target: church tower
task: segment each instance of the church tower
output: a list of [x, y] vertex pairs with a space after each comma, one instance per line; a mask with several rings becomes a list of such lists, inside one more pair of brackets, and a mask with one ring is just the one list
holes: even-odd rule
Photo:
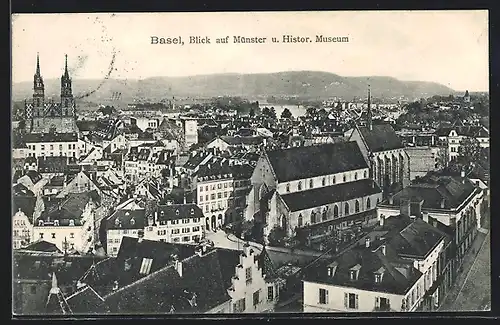
[[368, 130], [373, 130], [372, 114], [371, 109], [371, 94], [370, 85], [368, 85], [368, 101], [367, 106], [368, 104], [367, 111], [367, 127], [370, 129]]
[[44, 84], [43, 79], [41, 75], [40, 69], [39, 54], [37, 53], [36, 71], [34, 75], [33, 96], [33, 115], [38, 116], [43, 112], [44, 103], [45, 99], [44, 94]]
[[67, 55], [65, 55], [65, 68], [64, 73], [61, 78], [61, 106], [62, 116], [75, 116], [75, 105], [73, 96], [72, 91], [72, 83], [71, 79], [69, 75], [67, 63]]

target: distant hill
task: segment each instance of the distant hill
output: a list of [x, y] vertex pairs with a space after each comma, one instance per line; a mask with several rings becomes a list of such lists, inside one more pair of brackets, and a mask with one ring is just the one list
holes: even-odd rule
[[[96, 80], [73, 80], [73, 90], [76, 97], [83, 97], [88, 101], [107, 102], [112, 99], [114, 95], [121, 93], [120, 101], [130, 102], [134, 99], [144, 98], [150, 101], [159, 101], [175, 97], [187, 97], [238, 96], [246, 97], [263, 96], [295, 96], [318, 98], [326, 98], [335, 96], [350, 100], [354, 97], [366, 97], [368, 82], [371, 86], [372, 96], [379, 98], [383, 97], [388, 98], [404, 96], [411, 99], [436, 95], [446, 95], [455, 94], [454, 90], [438, 83], [415, 81], [401, 81], [394, 78], [377, 76], [369, 77], [344, 77], [331, 73], [312, 71], [295, 71], [261, 74], [217, 74], [186, 77], [153, 77], [140, 80], [120, 80], [116, 79]], [[13, 84], [13, 100], [19, 100], [32, 97], [32, 82], [22, 82]], [[45, 82], [46, 96], [59, 96], [60, 79], [47, 79]]]

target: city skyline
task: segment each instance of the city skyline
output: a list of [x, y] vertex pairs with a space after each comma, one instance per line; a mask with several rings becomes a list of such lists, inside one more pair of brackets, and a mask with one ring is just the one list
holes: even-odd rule
[[[73, 79], [102, 79], [106, 77], [117, 79], [143, 79], [151, 77], [184, 77], [196, 75], [266, 73], [289, 71], [321, 71], [348, 77], [388, 76], [404, 81], [426, 81], [439, 83], [458, 91], [488, 91], [488, 11], [420, 11], [410, 12], [275, 12], [241, 13], [70, 14], [13, 15], [12, 79], [14, 83], [33, 80], [37, 51], [40, 55], [41, 73], [45, 79], [60, 78], [64, 68], [64, 55], [67, 54], [70, 73]], [[209, 36], [214, 44], [217, 37], [237, 35], [281, 38], [284, 34], [313, 37], [317, 35], [349, 37], [349, 43], [265, 44], [150, 45], [151, 36], [170, 37]], [[231, 32], [225, 31], [230, 24]]]

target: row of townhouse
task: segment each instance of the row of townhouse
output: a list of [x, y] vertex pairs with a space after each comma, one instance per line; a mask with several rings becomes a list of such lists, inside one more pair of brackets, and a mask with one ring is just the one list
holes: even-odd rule
[[459, 148], [463, 139], [467, 138], [471, 138], [476, 139], [479, 144], [480, 148], [489, 148], [490, 144], [489, 143], [490, 136], [489, 131], [486, 127], [482, 126], [454, 126], [450, 127], [443, 127], [436, 130], [435, 134], [438, 138], [438, 142], [446, 147], [448, 160], [454, 159], [459, 156]]
[[102, 223], [100, 233], [106, 237], [106, 251], [109, 256], [116, 256], [118, 252], [123, 239], [126, 236], [137, 238], [142, 234], [146, 239], [164, 242], [194, 244], [203, 240], [205, 232], [203, 213], [195, 204], [180, 204], [158, 205], [154, 207], [154, 211], [147, 215], [144, 201], [132, 198], [119, 205], [116, 210]]
[[464, 176], [458, 177], [447, 176], [436, 173], [430, 173], [426, 177], [416, 180], [409, 186], [380, 203], [377, 209], [378, 226], [352, 248], [338, 257], [311, 268], [304, 279], [304, 289], [303, 306], [305, 312], [346, 312], [399, 311], [429, 311], [438, 309], [454, 284], [464, 259], [481, 227], [481, 203], [487, 194], [484, 188]]

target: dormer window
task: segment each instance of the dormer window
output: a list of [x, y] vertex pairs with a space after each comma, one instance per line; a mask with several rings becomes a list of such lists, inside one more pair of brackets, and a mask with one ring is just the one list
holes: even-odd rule
[[54, 226], [59, 226], [59, 220], [54, 220]]
[[135, 220], [133, 217], [130, 221], [130, 223], [132, 226], [135, 225]]
[[302, 183], [300, 180], [298, 184], [298, 189], [299, 191], [302, 190]]
[[335, 274], [338, 264], [337, 262], [334, 262], [327, 265], [327, 269], [328, 275], [329, 277], [333, 277]]
[[160, 213], [160, 217], [161, 215], [163, 217], [165, 214], [164, 210], [163, 212], [162, 210]]
[[39, 226], [43, 226], [44, 225], [44, 221], [43, 220], [39, 220], [38, 223]]
[[313, 179], [310, 179], [309, 182], [309, 187], [312, 188], [314, 187], [314, 184]]
[[119, 218], [115, 219], [115, 224], [117, 227], [120, 223], [120, 220], [118, 219]]
[[290, 184], [288, 184], [290, 183], [286, 184], [286, 192], [289, 193], [290, 191]]
[[69, 226], [75, 226], [75, 223], [73, 219], [70, 219], [69, 222]]
[[349, 276], [351, 281], [355, 281], [358, 280], [359, 272], [360, 268], [361, 270], [361, 266], [360, 264], [356, 264], [356, 265], [351, 268], [350, 268], [349, 272]]
[[190, 213], [192, 216], [194, 213], [194, 208], [191, 208]]
[[375, 276], [375, 283], [381, 283], [382, 279], [382, 275], [380, 274], [375, 273], [374, 278]]
[[180, 214], [179, 210], [176, 210], [176, 215], [178, 216]]

